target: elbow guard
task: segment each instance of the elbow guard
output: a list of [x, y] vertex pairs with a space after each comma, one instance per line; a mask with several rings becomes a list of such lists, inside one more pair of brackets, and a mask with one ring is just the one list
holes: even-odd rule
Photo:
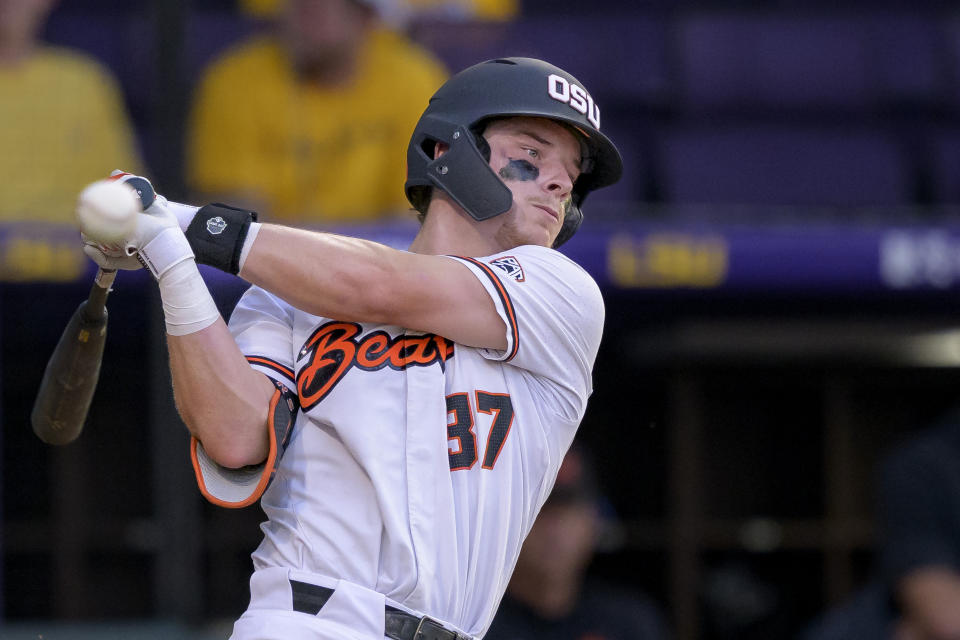
[[205, 498], [213, 504], [229, 508], [243, 508], [258, 501], [272, 481], [292, 434], [299, 408], [298, 396], [281, 383], [271, 379], [276, 388], [270, 402], [267, 419], [269, 446], [267, 458], [263, 463], [235, 469], [223, 467], [208, 457], [199, 441], [192, 437], [191, 456], [199, 489]]

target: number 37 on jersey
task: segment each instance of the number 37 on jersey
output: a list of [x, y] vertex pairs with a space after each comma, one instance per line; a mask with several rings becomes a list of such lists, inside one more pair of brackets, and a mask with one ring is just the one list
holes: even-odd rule
[[[478, 390], [472, 393], [466, 392], [449, 394], [446, 398], [446, 405], [448, 417], [447, 429], [449, 462], [451, 471], [466, 470], [473, 468], [482, 455], [482, 468], [492, 470], [508, 436], [513, 422], [514, 412], [509, 394], [490, 393]], [[479, 414], [489, 415], [490, 427], [485, 442], [478, 443], [476, 424], [481, 421]]]

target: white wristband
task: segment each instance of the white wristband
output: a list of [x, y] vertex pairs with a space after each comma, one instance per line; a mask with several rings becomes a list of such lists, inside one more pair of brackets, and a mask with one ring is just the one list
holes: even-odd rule
[[214, 323], [221, 316], [193, 259], [180, 262], [170, 267], [159, 279], [159, 287], [165, 319], [167, 334], [174, 336], [181, 336], [199, 331]]
[[186, 231], [200, 207], [171, 201], [167, 201], [166, 205], [168, 210], [177, 218], [181, 230]]
[[242, 269], [244, 264], [248, 256], [254, 242], [262, 226], [260, 223], [250, 222], [238, 262], [238, 274]]

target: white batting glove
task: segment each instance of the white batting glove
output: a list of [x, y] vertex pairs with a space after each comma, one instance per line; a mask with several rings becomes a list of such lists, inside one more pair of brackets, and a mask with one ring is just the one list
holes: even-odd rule
[[92, 240], [81, 232], [84, 253], [102, 268], [116, 270], [136, 270], [145, 265], [157, 279], [178, 263], [194, 259], [194, 254], [176, 218], [167, 208], [164, 199], [158, 197], [146, 212], [136, 214], [136, 225], [127, 237], [115, 244], [103, 244]]
[[137, 257], [127, 255], [123, 249], [100, 244], [89, 239], [85, 235], [81, 233], [81, 238], [84, 244], [83, 249], [84, 253], [97, 264], [100, 268], [108, 270], [137, 270], [142, 268], [142, 265]]
[[116, 245], [105, 245], [94, 242], [82, 234], [84, 252], [103, 269], [137, 269], [146, 265], [158, 282], [168, 335], [181, 336], [199, 331], [219, 320], [220, 314], [198, 270], [191, 247], [184, 234], [199, 208], [168, 202], [166, 198], [156, 194], [148, 179], [115, 170], [111, 175], [116, 180], [129, 183], [138, 193], [144, 212], [136, 214], [134, 229]]
[[142, 264], [158, 279], [172, 267], [181, 262], [194, 259], [194, 254], [179, 224], [177, 217], [170, 212], [166, 205], [166, 200], [158, 197], [148, 211], [138, 215], [135, 229], [123, 244], [123, 251], [126, 256], [137, 256]]
[[129, 258], [136, 259], [150, 270], [158, 282], [167, 331], [169, 335], [180, 336], [202, 330], [220, 318], [219, 312], [197, 268], [192, 250], [181, 227], [177, 216], [172, 213], [165, 198], [159, 195], [146, 212], [138, 214], [135, 230], [123, 242], [122, 254]]
[[136, 227], [129, 237], [117, 245], [105, 245], [92, 242], [84, 238], [84, 252], [99, 265], [104, 268], [135, 269], [134, 261], [147, 267], [158, 280], [169, 268], [182, 261], [193, 257], [193, 253], [183, 234], [198, 209], [184, 205], [171, 206], [165, 197], [157, 194], [151, 182], [147, 178], [115, 169], [111, 174], [111, 179], [131, 186], [140, 197], [143, 213], [138, 215]]
[[220, 314], [198, 270], [192, 250], [176, 215], [171, 212], [166, 200], [159, 195], [147, 211], [138, 215], [135, 229], [123, 244], [123, 253], [128, 256], [136, 255], [140, 262], [150, 270], [158, 282], [167, 331], [168, 335], [181, 336], [199, 331], [219, 320]]

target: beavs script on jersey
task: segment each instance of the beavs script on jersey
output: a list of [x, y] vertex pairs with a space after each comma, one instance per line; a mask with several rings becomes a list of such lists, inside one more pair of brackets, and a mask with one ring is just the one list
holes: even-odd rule
[[360, 337], [362, 329], [360, 324], [334, 321], [323, 324], [312, 333], [298, 354], [298, 361], [309, 356], [309, 363], [298, 372], [296, 379], [297, 389], [303, 411], [307, 411], [326, 397], [349, 370], [354, 367], [367, 371], [375, 371], [387, 367], [397, 370], [402, 370], [410, 366], [428, 366], [438, 362], [443, 370], [446, 360], [454, 356], [454, 343], [448, 339], [431, 334], [413, 336], [401, 335], [394, 337], [383, 331], [375, 331]]

